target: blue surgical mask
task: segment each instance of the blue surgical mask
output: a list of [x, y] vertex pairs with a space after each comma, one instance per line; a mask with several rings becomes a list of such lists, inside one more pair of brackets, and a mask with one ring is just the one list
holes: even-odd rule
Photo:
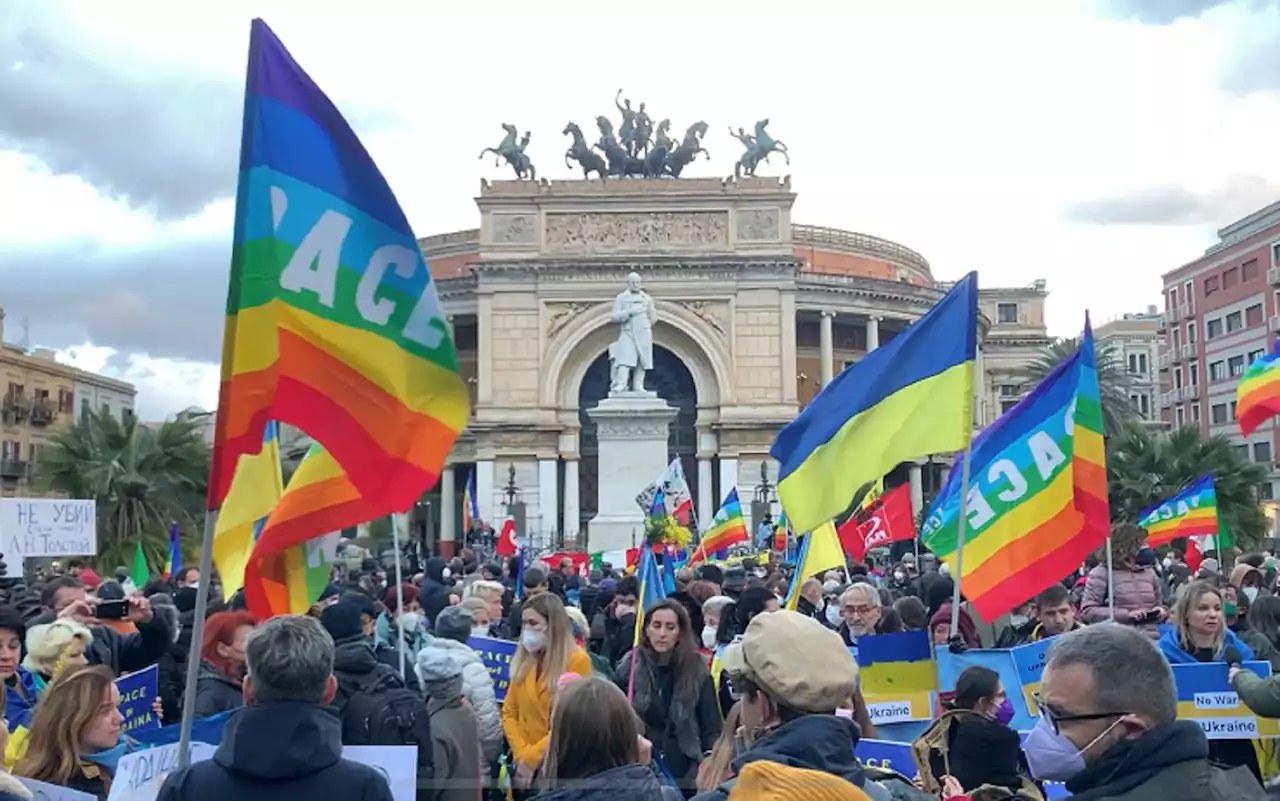
[[1032, 775], [1036, 780], [1065, 782], [1080, 774], [1086, 767], [1084, 753], [1119, 724], [1119, 718], [1082, 749], [1077, 748], [1069, 739], [1060, 733], [1056, 733], [1048, 715], [1042, 714], [1024, 743], [1023, 748]]

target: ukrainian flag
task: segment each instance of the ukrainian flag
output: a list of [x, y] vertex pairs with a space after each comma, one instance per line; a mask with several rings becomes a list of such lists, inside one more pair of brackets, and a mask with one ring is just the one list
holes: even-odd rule
[[891, 472], [899, 463], [935, 453], [965, 450], [972, 433], [977, 329], [977, 275], [973, 272], [958, 282], [936, 306], [899, 335], [838, 376], [790, 423], [778, 433], [770, 453], [781, 464], [778, 495], [795, 531], [813, 530], [844, 512], [860, 487]]
[[647, 612], [653, 605], [666, 598], [663, 576], [651, 548], [647, 544], [641, 548], [642, 554], [637, 573], [639, 588], [635, 627], [633, 639], [633, 648], [638, 648], [642, 637]]
[[784, 606], [787, 610], [796, 611], [800, 595], [800, 589], [807, 579], [831, 569], [846, 567], [844, 555], [833, 521], [828, 520], [803, 538], [795, 572]]
[[230, 489], [218, 514], [213, 543], [213, 560], [222, 579], [224, 593], [228, 597], [243, 586], [245, 568], [257, 537], [266, 520], [283, 496], [283, 479], [278, 441], [277, 424], [270, 420], [266, 426], [262, 447], [258, 454], [243, 455], [238, 461]]

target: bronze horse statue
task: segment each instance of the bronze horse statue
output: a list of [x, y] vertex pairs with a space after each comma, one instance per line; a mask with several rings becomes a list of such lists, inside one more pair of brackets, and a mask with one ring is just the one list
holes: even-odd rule
[[630, 156], [620, 143], [614, 133], [612, 123], [607, 117], [597, 116], [597, 124], [601, 134], [601, 138], [595, 147], [603, 152], [608, 162], [608, 174], [617, 177], [643, 176], [646, 170], [645, 163], [642, 158]]
[[698, 121], [688, 128], [680, 145], [670, 152], [667, 157], [667, 169], [673, 177], [679, 177], [683, 169], [694, 160], [699, 153], [705, 154], [709, 160], [710, 156], [708, 151], [702, 147], [702, 139], [706, 134], [708, 127], [704, 121]]
[[512, 168], [518, 179], [536, 180], [536, 171], [531, 161], [524, 151], [530, 141], [530, 135], [527, 131], [517, 144], [518, 132], [516, 126], [503, 122], [502, 127], [506, 133], [501, 143], [495, 148], [491, 147], [483, 149], [479, 154], [479, 158], [483, 158], [487, 153], [494, 153], [496, 167], [504, 158]]
[[772, 153], [781, 153], [789, 166], [789, 153], [785, 144], [780, 140], [773, 139], [766, 130], [770, 120], [766, 118], [756, 122], [755, 127], [754, 145], [748, 148], [735, 165], [734, 177], [739, 178], [744, 173], [749, 176], [754, 176], [759, 163], [765, 162]]
[[575, 123], [569, 122], [561, 133], [573, 136], [573, 142], [565, 154], [565, 166], [571, 168], [570, 159], [576, 160], [583, 172], [585, 179], [589, 179], [591, 172], [595, 171], [603, 182], [606, 178], [608, 171], [607, 165], [604, 159], [593, 151], [591, 147], [585, 142], [585, 138], [579, 126]]

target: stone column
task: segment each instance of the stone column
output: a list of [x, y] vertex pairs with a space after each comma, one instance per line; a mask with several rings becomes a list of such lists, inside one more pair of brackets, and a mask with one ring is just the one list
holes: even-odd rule
[[445, 465], [440, 475], [440, 526], [439, 549], [440, 555], [447, 560], [455, 554], [457, 537], [456, 525], [457, 499], [455, 489], [455, 477], [453, 465]]
[[712, 462], [710, 456], [699, 456], [697, 464], [698, 474], [698, 522], [700, 529], [705, 530], [709, 527], [718, 507], [719, 499], [714, 497], [713, 488]]
[[496, 532], [500, 532], [502, 519], [495, 519], [494, 494], [495, 463], [491, 460], [476, 461], [475, 469], [476, 481], [476, 501], [480, 518], [494, 528]]
[[912, 462], [909, 467], [909, 476], [910, 496], [913, 512], [913, 516], [918, 516], [923, 508], [923, 495], [922, 466], [918, 463]]
[[538, 459], [538, 511], [540, 521], [539, 525], [541, 537], [550, 540], [558, 528], [558, 520], [557, 461], [553, 459]]
[[833, 347], [833, 324], [834, 312], [822, 311], [820, 315], [820, 368], [821, 386], [825, 387], [832, 380], [834, 375], [833, 362], [834, 358]]
[[580, 548], [585, 544], [580, 541], [580, 502], [579, 479], [579, 460], [575, 457], [565, 457], [564, 494], [564, 527], [566, 536], [572, 536]]
[[879, 335], [879, 323], [882, 318], [875, 316], [869, 316], [866, 325], [867, 352], [869, 353], [875, 350], [880, 346]]

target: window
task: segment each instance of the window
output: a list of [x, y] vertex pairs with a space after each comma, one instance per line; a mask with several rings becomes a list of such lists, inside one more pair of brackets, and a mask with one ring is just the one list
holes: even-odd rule
[[1194, 388], [1199, 386], [1198, 373], [1198, 364], [1192, 362], [1189, 366], [1189, 385]]
[[1018, 307], [1016, 303], [1001, 303], [997, 305], [998, 323], [1005, 324], [1016, 324], [1018, 321]]
[[1138, 373], [1137, 364], [1137, 354], [1132, 354], [1132, 353], [1128, 355], [1128, 373]]
[[1226, 332], [1229, 333], [1243, 329], [1242, 313], [1237, 311], [1226, 315], [1225, 322]]
[[1181, 406], [1177, 406], [1175, 412], [1176, 410], [1176, 422], [1179, 427], [1183, 426], [1185, 422], [1184, 408]]
[[1252, 364], [1258, 359], [1264, 355], [1265, 351], [1261, 349], [1256, 350], [1252, 351], [1248, 354], [1248, 359], [1247, 363]]
[[1269, 463], [1272, 461], [1271, 446], [1271, 442], [1259, 442], [1253, 444], [1253, 451], [1254, 461], [1260, 463]]
[[1222, 336], [1222, 318], [1217, 318], [1212, 320], [1208, 320], [1206, 324], [1207, 328], [1207, 337], [1211, 340], [1216, 338]]
[[1252, 259], [1241, 266], [1241, 278], [1243, 283], [1248, 283], [1258, 277], [1259, 272], [1259, 268], [1257, 259]]
[[61, 413], [73, 413], [75, 408], [74, 401], [74, 392], [70, 390], [59, 390], [59, 402], [58, 406]]
[[1249, 446], [1246, 444], [1240, 444], [1235, 446], [1235, 448], [1238, 452], [1242, 459], [1249, 460]]
[[1187, 322], [1187, 344], [1195, 344], [1197, 340], [1196, 335], [1196, 326], [1195, 322]]
[[34, 443], [29, 443], [28, 450], [28, 461], [32, 463], [37, 462], [37, 445]]
[[1001, 414], [1006, 413], [1016, 406], [1020, 398], [1020, 389], [1018, 385], [1008, 384], [1000, 384], [999, 389]]
[[1191, 406], [1191, 418], [1194, 423], [1199, 423], [1201, 418], [1200, 411], [1200, 403], [1193, 403]]
[[1263, 321], [1263, 309], [1262, 304], [1255, 304], [1245, 309], [1245, 322], [1247, 326], [1260, 325]]
[[1222, 289], [1224, 290], [1232, 288], [1238, 284], [1240, 279], [1240, 272], [1238, 267], [1233, 267], [1225, 270], [1222, 276]]
[[1225, 402], [1220, 404], [1214, 404], [1211, 408], [1211, 422], [1215, 425], [1222, 425], [1228, 423], [1228, 408]]
[[1171, 308], [1176, 307], [1177, 303], [1177, 288], [1175, 287], [1168, 290], [1168, 307]]
[[1272, 244], [1272, 266], [1280, 266], [1280, 243]]
[[20, 443], [6, 440], [0, 443], [0, 461], [17, 461], [17, 458], [20, 453]]
[[88, 398], [82, 398], [80, 408], [80, 417], [82, 423], [87, 421], [90, 415], [90, 404]]
[[1172, 346], [1175, 351], [1180, 347], [1181, 342], [1180, 333], [1180, 329], [1175, 327], [1171, 332], [1172, 340]]
[[1210, 381], [1220, 381], [1226, 379], [1225, 363], [1222, 361], [1217, 361], [1209, 364]]
[[1149, 373], [1148, 360], [1148, 353], [1138, 353], [1139, 361], [1139, 373], [1145, 375]]
[[1136, 411], [1139, 407], [1139, 395], [1135, 394], [1131, 394], [1129, 397], [1131, 406]]
[[1140, 403], [1139, 407], [1140, 409], [1140, 414], [1145, 418], [1149, 418], [1150, 412], [1150, 399], [1149, 395], [1144, 394], [1139, 397]]
[[1245, 363], [1243, 356], [1233, 356], [1228, 359], [1228, 370], [1231, 378], [1239, 377], [1244, 371]]
[[1213, 276], [1205, 277], [1203, 284], [1204, 288], [1204, 294], [1207, 296], [1212, 294], [1218, 290], [1219, 286], [1219, 276]]
[[1174, 385], [1175, 389], [1181, 389], [1183, 386], [1183, 376], [1181, 368], [1177, 367], [1174, 371]]
[[1236, 420], [1237, 401], [1231, 401], [1229, 407], [1230, 405], [1230, 416], [1233, 421]]
[[1268, 481], [1258, 485], [1258, 500], [1274, 500], [1273, 484], [1269, 481]]

